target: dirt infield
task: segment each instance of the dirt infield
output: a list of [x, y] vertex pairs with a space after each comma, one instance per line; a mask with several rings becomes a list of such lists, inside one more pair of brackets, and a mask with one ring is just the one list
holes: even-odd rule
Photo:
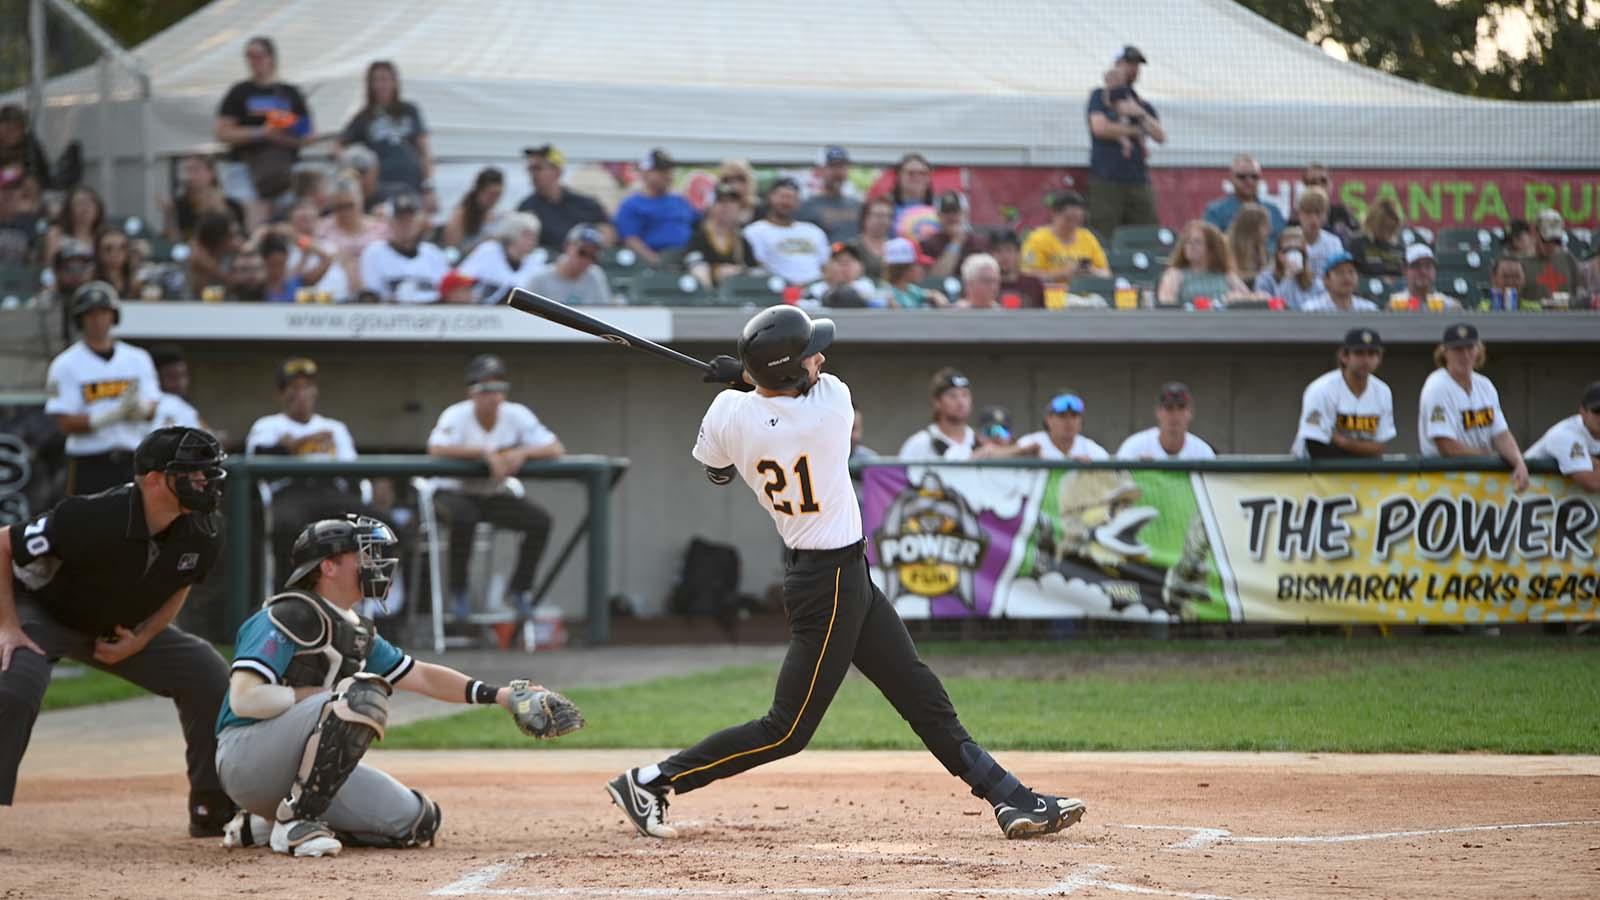
[[1090, 807], [1085, 822], [1061, 835], [1030, 842], [1005, 842], [988, 811], [924, 754], [812, 752], [674, 800], [670, 817], [683, 833], [675, 842], [638, 838], [604, 796], [602, 782], [626, 765], [656, 758], [651, 752], [374, 753], [372, 761], [441, 801], [446, 823], [437, 847], [415, 851], [350, 851], [336, 860], [293, 860], [262, 851], [230, 851], [184, 836], [182, 780], [175, 775], [92, 772], [24, 776], [16, 807], [0, 811], [0, 898], [428, 897], [955, 896], [1190, 897], [1594, 897], [1600, 884], [1600, 757], [1324, 756], [1293, 754], [1000, 754], [1028, 783], [1084, 797]]

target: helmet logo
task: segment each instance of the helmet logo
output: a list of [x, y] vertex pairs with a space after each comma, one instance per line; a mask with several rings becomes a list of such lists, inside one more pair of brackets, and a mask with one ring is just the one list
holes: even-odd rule
[[609, 342], [622, 346], [631, 346], [630, 342], [625, 338], [619, 335], [613, 334], [601, 334], [600, 337]]
[[791, 361], [792, 357], [790, 356], [784, 356], [768, 363], [767, 366], [769, 368], [785, 364]]

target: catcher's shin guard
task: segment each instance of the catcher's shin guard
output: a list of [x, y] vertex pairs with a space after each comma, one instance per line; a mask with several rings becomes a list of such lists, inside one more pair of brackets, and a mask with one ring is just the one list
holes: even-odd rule
[[438, 804], [416, 789], [410, 789], [420, 802], [420, 809], [417, 817], [402, 835], [396, 837], [338, 832], [337, 836], [345, 846], [371, 847], [390, 849], [405, 849], [434, 844], [435, 836], [442, 823], [442, 811]]
[[387, 720], [387, 702], [392, 688], [382, 678], [365, 673], [360, 673], [341, 682], [333, 696], [324, 706], [318, 726], [308, 738], [301, 766], [288, 795], [277, 807], [277, 820], [283, 822], [299, 819], [318, 819], [325, 813], [333, 798], [358, 765], [373, 739], [383, 737]]

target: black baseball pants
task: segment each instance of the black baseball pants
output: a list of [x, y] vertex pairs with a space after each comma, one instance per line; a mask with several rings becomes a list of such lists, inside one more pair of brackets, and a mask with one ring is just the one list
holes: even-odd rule
[[67, 494], [72, 495], [90, 495], [122, 485], [134, 480], [132, 450], [114, 450], [103, 453], [68, 457]]
[[831, 551], [789, 551], [784, 584], [784, 602], [791, 633], [789, 649], [781, 666], [772, 707], [764, 717], [720, 731], [659, 764], [663, 779], [680, 794], [798, 752], [809, 742], [852, 664], [868, 677], [951, 774], [959, 776], [968, 768], [960, 747], [971, 740], [936, 674], [920, 659], [902, 620], [880, 590], [871, 582], [861, 542]]
[[522, 532], [523, 536], [515, 566], [507, 586], [511, 592], [526, 592], [532, 589], [536, 569], [545, 549], [552, 525], [552, 518], [545, 509], [529, 500], [506, 494], [481, 495], [441, 491], [436, 496], [436, 502], [449, 519], [449, 554], [448, 587], [453, 592], [467, 587], [474, 528], [479, 521], [486, 521], [495, 527]]

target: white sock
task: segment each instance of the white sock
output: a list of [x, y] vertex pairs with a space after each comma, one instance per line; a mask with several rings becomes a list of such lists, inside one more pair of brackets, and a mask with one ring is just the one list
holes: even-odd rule
[[637, 768], [635, 779], [641, 785], [649, 784], [661, 775], [659, 765], [655, 764]]

